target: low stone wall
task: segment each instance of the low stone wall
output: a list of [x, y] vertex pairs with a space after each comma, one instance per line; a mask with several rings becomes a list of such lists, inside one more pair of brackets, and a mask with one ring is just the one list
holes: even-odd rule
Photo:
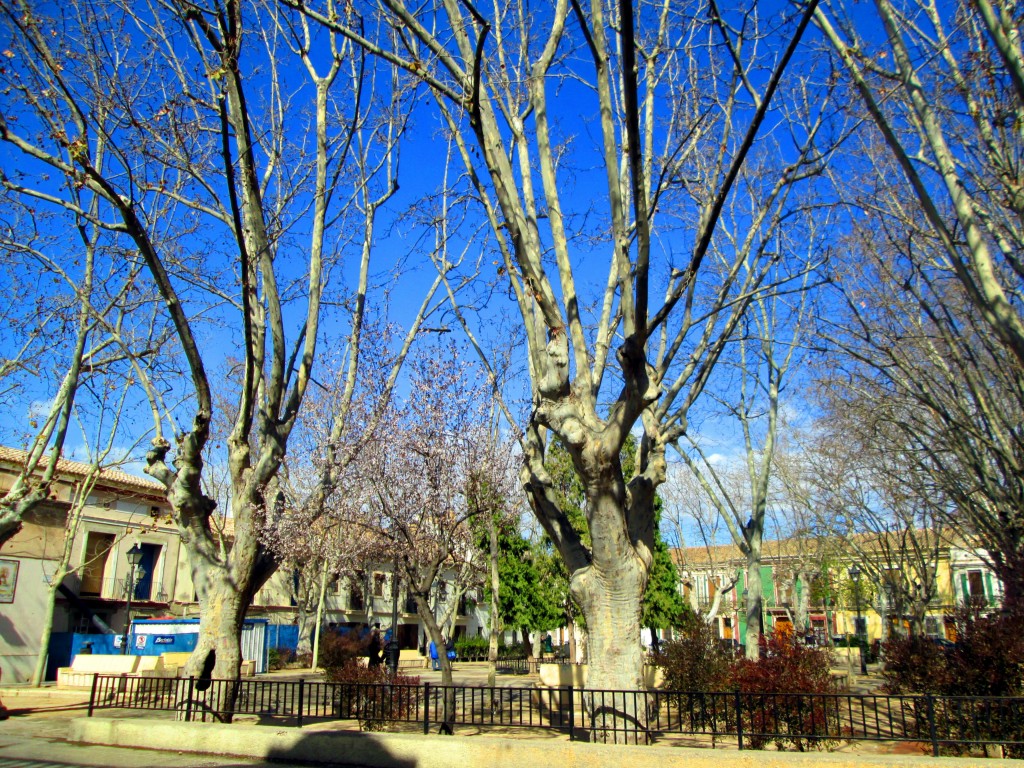
[[[573, 686], [577, 688], [587, 687], [588, 664], [571, 664], [542, 662], [538, 664], [539, 682], [540, 687], [560, 687]], [[664, 680], [663, 670], [659, 667], [644, 665], [643, 672], [645, 684], [648, 689], [660, 687]]]
[[[650, 746], [615, 746], [570, 742], [563, 739], [506, 739], [483, 736], [455, 736], [366, 733], [321, 730], [318, 726], [300, 728], [99, 718], [79, 718], [71, 722], [69, 737], [74, 742], [270, 760], [349, 764], [377, 768], [449, 768], [455, 765], [475, 765], [490, 768], [519, 768], [532, 765], [566, 768], [621, 768], [625, 763], [653, 768], [775, 768], [933, 768], [992, 768], [992, 762], [980, 759], [826, 753], [754, 752]], [[999, 767], [1024, 766], [1024, 760], [1002, 760]]]

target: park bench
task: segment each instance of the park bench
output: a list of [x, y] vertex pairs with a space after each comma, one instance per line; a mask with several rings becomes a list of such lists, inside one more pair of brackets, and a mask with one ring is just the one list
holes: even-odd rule
[[94, 675], [135, 675], [145, 677], [166, 677], [174, 675], [165, 668], [160, 656], [143, 656], [112, 654], [77, 654], [69, 667], [58, 668], [57, 688], [92, 688]]

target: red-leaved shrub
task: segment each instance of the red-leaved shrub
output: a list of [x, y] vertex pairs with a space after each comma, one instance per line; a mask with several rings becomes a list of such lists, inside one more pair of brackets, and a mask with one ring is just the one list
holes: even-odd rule
[[359, 721], [361, 729], [365, 731], [382, 731], [388, 724], [408, 720], [415, 714], [418, 705], [420, 678], [412, 676], [392, 675], [385, 666], [368, 667], [353, 658], [338, 667], [325, 668], [325, 675], [328, 681], [336, 684], [333, 693], [336, 717], [340, 719], [354, 719]]
[[759, 661], [740, 659], [732, 666], [729, 686], [741, 693], [745, 746], [760, 750], [773, 740], [779, 750], [790, 744], [800, 752], [810, 747], [819, 749], [833, 746], [837, 741], [824, 735], [839, 733], [838, 710], [833, 701], [821, 695], [835, 692], [830, 675], [830, 658], [827, 650], [804, 646], [791, 635], [778, 632], [761, 638]]

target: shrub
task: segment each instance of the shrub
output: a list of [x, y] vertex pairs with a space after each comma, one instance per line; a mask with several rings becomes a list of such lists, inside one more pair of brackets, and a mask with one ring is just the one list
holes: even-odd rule
[[368, 638], [359, 637], [355, 632], [342, 633], [332, 632], [326, 632], [321, 636], [319, 651], [319, 664], [325, 671], [343, 667], [348, 661], [368, 655]]
[[949, 668], [945, 650], [927, 637], [917, 636], [894, 636], [883, 644], [885, 663], [882, 675], [885, 682], [883, 688], [887, 693], [898, 695], [916, 693], [943, 693], [950, 687]]
[[268, 650], [268, 668], [271, 670], [278, 670], [283, 668], [294, 661], [296, 655], [294, 651], [287, 647], [273, 647]]
[[512, 660], [525, 659], [528, 654], [524, 654], [523, 648], [521, 644], [506, 645], [503, 640], [499, 640], [498, 658], [504, 660]]
[[362, 731], [381, 731], [391, 722], [408, 720], [417, 708], [419, 677], [391, 675], [385, 666], [374, 667], [362, 666], [355, 657], [351, 657], [339, 666], [325, 667], [325, 677], [330, 682], [338, 684], [334, 691], [336, 714], [337, 718], [358, 720]]
[[984, 696], [1024, 696], [1024, 622], [1021, 617], [1004, 614], [984, 616], [966, 606], [956, 614], [957, 641], [948, 654], [948, 662], [952, 679], [956, 681], [955, 692], [961, 695]]
[[489, 650], [488, 639], [481, 636], [473, 637], [461, 637], [455, 641], [455, 650], [460, 660], [486, 659]]
[[788, 743], [800, 752], [810, 747], [818, 749], [835, 746], [836, 740], [823, 738], [804, 738], [801, 734], [834, 734], [839, 732], [838, 707], [830, 706], [827, 698], [813, 695], [834, 693], [830, 672], [831, 659], [827, 650], [807, 646], [795, 641], [792, 636], [776, 633], [761, 638], [759, 661], [740, 659], [732, 666], [729, 683], [731, 687], [745, 694], [742, 698], [745, 741], [752, 749], [762, 749], [772, 740], [781, 751]]
[[[902, 694], [935, 694], [950, 697], [978, 697], [1021, 696], [1024, 692], [1024, 637], [1021, 633], [1021, 618], [1011, 615], [983, 615], [977, 606], [965, 606], [956, 613], [957, 641], [950, 647], [942, 647], [926, 637], [895, 637], [885, 643], [886, 662], [884, 674], [887, 692]], [[950, 698], [936, 702], [934, 715], [938, 730], [951, 739], [964, 738], [963, 744], [952, 743], [942, 748], [943, 752], [957, 754], [965, 752], [970, 739], [1024, 741], [1024, 724], [1019, 707], [1008, 700], [972, 701], [968, 698]], [[1006, 749], [1006, 757], [1020, 757], [1023, 753], [1018, 746]], [[928, 716], [922, 712], [917, 715], [922, 718]]]
[[653, 663], [664, 670], [665, 680], [663, 687], [667, 690], [690, 692], [705, 692], [725, 690], [728, 686], [731, 662], [731, 655], [724, 650], [711, 625], [696, 617], [684, 628], [682, 636], [677, 639], [662, 642], [659, 653], [653, 655]]

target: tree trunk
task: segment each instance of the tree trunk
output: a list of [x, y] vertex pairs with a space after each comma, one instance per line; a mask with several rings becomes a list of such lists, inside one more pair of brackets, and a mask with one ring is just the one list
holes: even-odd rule
[[760, 656], [760, 639], [763, 631], [762, 620], [762, 597], [763, 591], [760, 566], [760, 553], [752, 550], [748, 560], [747, 568], [746, 628], [744, 640], [745, 644], [745, 656], [748, 660], [757, 661]]
[[797, 625], [795, 628], [798, 633], [803, 634], [809, 629], [809, 619], [811, 574], [805, 572], [801, 572], [796, 575], [800, 582], [801, 588], [797, 594], [795, 589], [795, 621]]
[[1002, 553], [1002, 555], [995, 563], [995, 571], [1003, 586], [1002, 612], [1019, 616], [1024, 615], [1024, 556], [1017, 556], [1016, 552]]
[[31, 683], [32, 687], [40, 687], [44, 679], [48, 654], [48, 648], [52, 632], [54, 612], [57, 593], [65, 575], [64, 570], [57, 570], [48, 587], [46, 605], [43, 612], [43, 625], [40, 634], [40, 647]]
[[489, 518], [489, 549], [491, 598], [490, 611], [490, 630], [488, 648], [488, 686], [492, 688], [496, 685], [496, 671], [498, 655], [498, 642], [501, 629], [501, 618], [499, 614], [499, 602], [500, 582], [499, 561], [498, 528], [494, 513], [490, 513]]
[[[312, 628], [312, 640], [310, 669], [314, 670], [318, 667], [319, 655], [319, 647], [322, 629], [328, 576], [328, 562], [325, 560], [320, 580], [320, 587], [314, 624]], [[309, 628], [303, 624], [300, 614], [298, 650], [301, 652], [308, 641], [304, 640], [308, 635]]]
[[[185, 676], [197, 677], [196, 690], [211, 690], [205, 701], [223, 722], [231, 722], [241, 669], [241, 638], [248, 601], [243, 599], [235, 585], [221, 573], [208, 580], [206, 596], [201, 605], [199, 633], [196, 645], [185, 668]], [[220, 684], [210, 687], [209, 680], [231, 681], [235, 684]]]
[[569, 649], [569, 659], [570, 663], [577, 663], [581, 660], [578, 653], [575, 623], [570, 616], [567, 622], [568, 641]]
[[[642, 648], [640, 635], [641, 601], [647, 574], [643, 565], [635, 555], [625, 553], [617, 562], [607, 563], [605, 571], [600, 571], [596, 560], [590, 567], [574, 575], [571, 581], [572, 594], [586, 616], [588, 631], [588, 691], [636, 691], [644, 689]], [[611, 741], [617, 743], [646, 743], [646, 714], [641, 699], [628, 695], [590, 693], [586, 700], [592, 741]]]
[[[442, 698], [443, 704], [440, 732], [452, 735], [454, 731], [455, 709], [455, 695], [451, 665], [447, 655], [442, 631], [435, 618], [430, 606], [428, 597], [423, 594], [415, 593], [418, 614], [427, 631], [428, 639], [434, 643], [437, 651], [444, 691]], [[413, 579], [409, 583], [416, 583]]]

